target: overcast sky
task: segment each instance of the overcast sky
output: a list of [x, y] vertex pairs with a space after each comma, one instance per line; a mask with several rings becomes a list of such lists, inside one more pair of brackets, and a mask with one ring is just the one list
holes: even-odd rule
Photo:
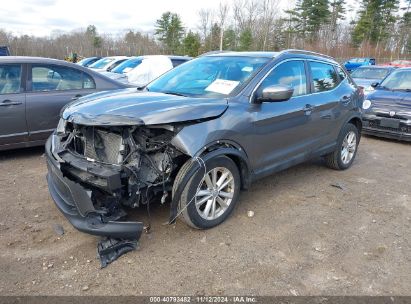
[[[8, 0], [6, 5], [2, 5], [0, 12], [0, 28], [18, 35], [25, 34], [40, 36], [48, 36], [55, 30], [69, 31], [79, 28], [85, 28], [90, 24], [94, 24], [100, 33], [110, 33], [115, 34], [122, 30], [129, 29], [144, 31], [152, 31], [156, 20], [166, 11], [176, 12], [180, 15], [186, 28], [196, 29], [198, 22], [198, 11], [202, 8], [217, 8], [221, 0], [116, 0], [112, 1], [96, 0]], [[282, 9], [291, 8], [295, 0], [278, 0]], [[354, 7], [360, 1], [348, 0]], [[354, 15], [351, 8], [351, 17]], [[229, 2], [231, 0], [222, 0]]]

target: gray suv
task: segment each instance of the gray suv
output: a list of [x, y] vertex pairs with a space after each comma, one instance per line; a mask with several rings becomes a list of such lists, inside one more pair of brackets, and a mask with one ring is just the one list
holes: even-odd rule
[[139, 239], [143, 226], [142, 222], [125, 220], [129, 209], [157, 202], [170, 204], [169, 223], [179, 217], [189, 225], [201, 229], [211, 228], [223, 222], [230, 214], [237, 204], [241, 189], [246, 189], [254, 181], [312, 158], [322, 156], [329, 167], [339, 170], [349, 169], [354, 160], [360, 139], [363, 94], [340, 64], [328, 56], [299, 50], [289, 50], [280, 52], [217, 53], [199, 57], [168, 72], [144, 88], [99, 93], [81, 98], [64, 109], [57, 129], [46, 144], [49, 190], [57, 206], [77, 229], [92, 234], [118, 239]]

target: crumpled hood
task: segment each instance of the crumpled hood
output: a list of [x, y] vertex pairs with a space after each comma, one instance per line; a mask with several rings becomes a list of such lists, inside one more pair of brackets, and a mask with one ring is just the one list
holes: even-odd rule
[[195, 98], [178, 96], [160, 93], [148, 92], [139, 92], [134, 89], [127, 89], [97, 93], [82, 98], [75, 102], [69, 104], [62, 112], [62, 117], [71, 122], [84, 125], [141, 125], [162, 124], [212, 118], [219, 116], [228, 108], [227, 100], [219, 98]]

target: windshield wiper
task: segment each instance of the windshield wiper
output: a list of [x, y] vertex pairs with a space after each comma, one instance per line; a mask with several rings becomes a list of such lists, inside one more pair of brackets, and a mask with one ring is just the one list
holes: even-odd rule
[[187, 96], [181, 93], [169, 91], [164, 91], [166, 92], [160, 92], [164, 94], [179, 96], [186, 97], [187, 97]]

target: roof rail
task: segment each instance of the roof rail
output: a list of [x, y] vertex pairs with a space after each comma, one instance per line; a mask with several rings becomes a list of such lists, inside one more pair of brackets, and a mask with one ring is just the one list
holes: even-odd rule
[[225, 53], [229, 53], [233, 51], [221, 50], [223, 51], [217, 50], [213, 51], [209, 51], [198, 56], [200, 57], [209, 55], [218, 54]]
[[281, 53], [297, 53], [301, 54], [312, 55], [319, 56], [327, 58], [334, 60], [336, 60], [331, 56], [316, 52], [303, 50], [297, 49], [288, 49], [280, 52]]

